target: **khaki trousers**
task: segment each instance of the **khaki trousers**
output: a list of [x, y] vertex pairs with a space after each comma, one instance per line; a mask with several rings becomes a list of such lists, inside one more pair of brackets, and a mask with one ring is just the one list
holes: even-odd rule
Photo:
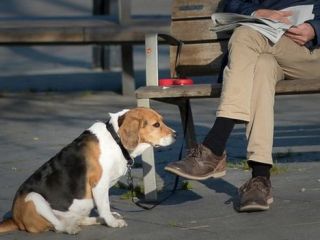
[[274, 128], [274, 106], [275, 86], [278, 81], [284, 79], [320, 79], [320, 49], [318, 48], [312, 51], [305, 47], [301, 47], [284, 35], [276, 44], [272, 43], [260, 33], [248, 27], [243, 26], [236, 29], [231, 38], [228, 45], [229, 53], [229, 61], [224, 70], [223, 86], [220, 103], [217, 112], [217, 117], [223, 117], [241, 120], [246, 122], [246, 134], [248, 142], [247, 151], [247, 159], [269, 164], [273, 164], [272, 157], [273, 136]]

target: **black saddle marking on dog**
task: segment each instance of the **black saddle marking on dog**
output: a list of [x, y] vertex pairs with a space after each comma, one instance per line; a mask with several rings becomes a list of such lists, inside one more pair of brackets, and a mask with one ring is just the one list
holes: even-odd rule
[[36, 171], [22, 184], [17, 193], [17, 196], [34, 192], [38, 193], [45, 198], [53, 209], [63, 211], [67, 211], [74, 199], [82, 199], [85, 194], [86, 175], [87, 169], [85, 157], [83, 152], [88, 141], [98, 141], [97, 137], [89, 131], [85, 131], [71, 143], [64, 148]]

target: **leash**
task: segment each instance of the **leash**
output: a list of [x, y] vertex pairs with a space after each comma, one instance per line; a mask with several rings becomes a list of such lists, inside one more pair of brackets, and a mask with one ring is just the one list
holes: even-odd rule
[[[153, 209], [167, 200], [172, 196], [174, 195], [177, 189], [179, 181], [179, 177], [177, 174], [175, 177], [174, 183], [173, 187], [168, 195], [163, 198], [155, 203], [151, 206], [148, 206], [144, 205], [138, 201], [135, 200], [134, 193], [134, 187], [132, 173], [131, 171], [132, 165], [128, 164], [127, 167], [128, 167], [127, 176], [127, 183], [131, 192], [131, 201], [137, 206], [145, 210], [151, 210]], [[183, 136], [183, 140], [180, 148], [178, 160], [181, 160], [185, 141], [187, 128], [188, 117], [188, 113], [186, 110], [186, 117], [185, 115], [186, 122], [185, 120], [186, 123], [184, 127]], [[187, 101], [186, 104], [188, 104]], [[186, 108], [187, 110], [187, 105]]]
[[[178, 186], [179, 180], [179, 176], [177, 175], [176, 174], [175, 179], [173, 187], [169, 194], [165, 197], [155, 203], [151, 206], [146, 206], [139, 202], [141, 200], [136, 201], [134, 195], [134, 186], [132, 174], [132, 167], [134, 164], [134, 160], [133, 160], [128, 152], [123, 145], [118, 135], [114, 129], [112, 124], [110, 123], [110, 119], [105, 123], [107, 129], [111, 134], [114, 139], [120, 147], [123, 154], [127, 161], [127, 182], [129, 189], [131, 193], [131, 201], [137, 206], [145, 210], [151, 210], [153, 209], [171, 197], [176, 191]], [[188, 115], [187, 110], [186, 112], [185, 121], [186, 123], [184, 127], [183, 135], [184, 137], [180, 148], [178, 160], [181, 160], [183, 151], [186, 134], [187, 129]]]
[[[175, 179], [173, 187], [169, 194], [165, 197], [155, 203], [151, 206], [147, 206], [142, 204], [139, 202], [141, 200], [136, 201], [134, 195], [134, 187], [132, 174], [131, 169], [132, 167], [133, 166], [128, 164], [127, 167], [128, 167], [127, 176], [127, 183], [131, 192], [131, 201], [137, 206], [145, 210], [151, 210], [164, 202], [172, 196], [176, 191], [178, 186], [179, 180], [179, 176], [177, 175], [176, 174]], [[183, 144], [184, 146], [183, 142], [180, 149], [179, 158], [179, 160], [181, 160], [183, 149]]]

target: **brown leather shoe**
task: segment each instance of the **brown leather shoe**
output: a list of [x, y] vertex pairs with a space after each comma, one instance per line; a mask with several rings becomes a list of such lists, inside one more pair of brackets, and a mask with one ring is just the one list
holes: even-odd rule
[[200, 144], [190, 150], [186, 157], [182, 161], [173, 162], [169, 164], [165, 167], [165, 170], [188, 179], [197, 180], [203, 180], [207, 179], [211, 177], [216, 178], [220, 178], [226, 174], [226, 156], [225, 152], [221, 157], [214, 155], [211, 150], [204, 146], [205, 145]]
[[239, 192], [240, 202], [239, 211], [244, 212], [259, 211], [268, 210], [270, 207], [270, 205], [273, 201], [272, 193], [271, 192], [271, 184], [270, 180], [265, 177], [259, 176], [258, 177], [252, 178], [239, 188]]

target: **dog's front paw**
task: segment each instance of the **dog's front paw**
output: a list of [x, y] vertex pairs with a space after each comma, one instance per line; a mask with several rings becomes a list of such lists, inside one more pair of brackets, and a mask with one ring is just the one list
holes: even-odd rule
[[119, 228], [126, 227], [127, 225], [126, 221], [122, 219], [115, 219], [112, 221], [107, 222], [107, 225], [114, 228]]
[[69, 225], [63, 226], [57, 226], [55, 227], [55, 231], [60, 233], [62, 232], [67, 233], [72, 235], [77, 234], [81, 231], [81, 230], [80, 226], [73, 224]]
[[118, 219], [123, 219], [123, 216], [117, 212], [111, 212], [114, 217]]
[[66, 232], [69, 234], [75, 235], [73, 234], [78, 234], [81, 230], [80, 226], [75, 226], [77, 225], [73, 226], [71, 228], [71, 226], [66, 228]]

